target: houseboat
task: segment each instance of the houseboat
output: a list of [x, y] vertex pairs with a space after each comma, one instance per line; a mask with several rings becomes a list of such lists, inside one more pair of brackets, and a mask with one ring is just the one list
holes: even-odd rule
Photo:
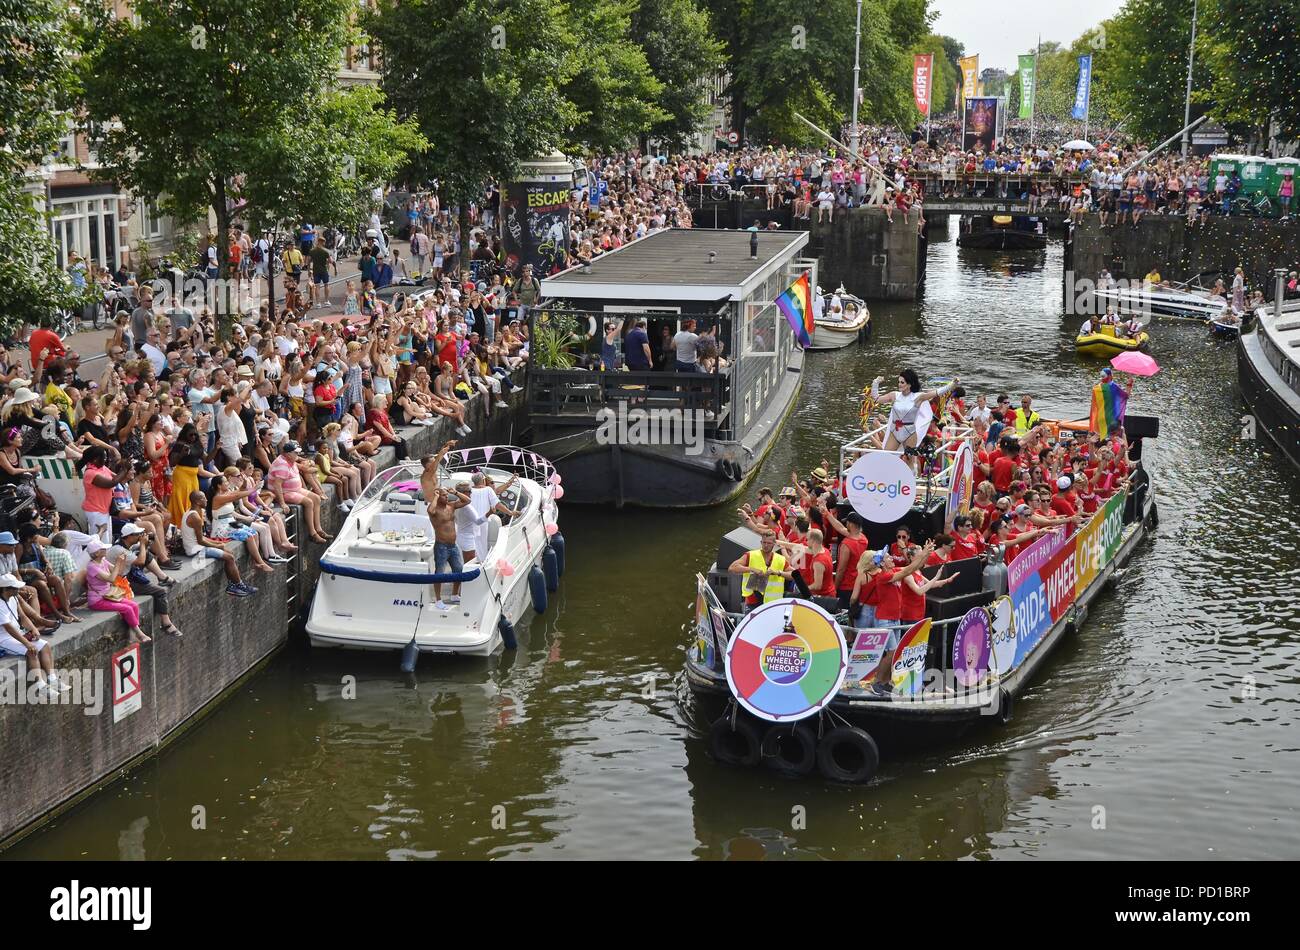
[[1250, 414], [1243, 433], [1252, 436], [1259, 430], [1273, 441], [1294, 466], [1300, 467], [1300, 354], [1300, 299], [1284, 300], [1282, 282], [1279, 278], [1274, 303], [1257, 309], [1249, 328], [1241, 330], [1237, 343], [1238, 380], [1242, 396]]
[[[774, 301], [805, 273], [816, 287], [816, 262], [800, 257], [810, 238], [807, 232], [671, 229], [655, 233], [542, 281], [542, 303], [531, 310], [528, 416], [532, 444], [555, 462], [570, 502], [655, 507], [701, 507], [719, 504], [737, 495], [773, 445], [799, 393], [805, 355]], [[684, 329], [705, 339], [680, 363], [673, 338]]]

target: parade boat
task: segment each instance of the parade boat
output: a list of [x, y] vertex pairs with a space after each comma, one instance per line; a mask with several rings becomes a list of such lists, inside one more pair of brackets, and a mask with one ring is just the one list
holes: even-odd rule
[[[433, 531], [420, 485], [421, 464], [415, 460], [384, 470], [368, 485], [320, 561], [321, 572], [306, 627], [312, 646], [405, 651], [485, 656], [515, 645], [514, 627], [529, 609], [542, 614], [563, 570], [563, 539], [558, 531], [556, 502], [563, 492], [551, 462], [529, 450], [505, 445], [451, 451], [439, 468], [439, 486], [470, 493], [473, 473], [481, 471], [494, 485], [504, 506], [520, 514], [487, 516], [487, 550], [454, 574], [435, 572]], [[434, 585], [440, 585], [445, 598], [455, 583], [461, 584], [460, 603], [439, 605]]]
[[[1039, 673], [1052, 650], [1083, 625], [1092, 605], [1125, 567], [1145, 535], [1157, 525], [1157, 511], [1143, 454], [1144, 443], [1158, 436], [1158, 419], [1127, 414], [1123, 420], [1130, 442], [1130, 483], [1070, 533], [1058, 528], [1029, 545], [1006, 565], [1001, 551], [924, 570], [928, 576], [941, 569], [958, 578], [938, 595], [926, 594], [928, 617], [905, 632], [890, 656], [887, 630], [855, 630], [833, 600], [785, 598], [769, 601], [745, 615], [742, 580], [727, 568], [760, 541], [756, 533], [740, 527], [723, 538], [707, 576], [698, 575], [695, 624], [685, 663], [685, 680], [705, 720], [710, 753], [722, 764], [741, 766], [764, 765], [786, 774], [807, 775], [816, 770], [829, 780], [852, 783], [870, 781], [882, 756], [953, 741], [983, 722], [1009, 722], [1017, 699]], [[916, 541], [926, 538], [915, 527], [930, 523], [937, 496], [941, 512], [959, 510], [970, 480], [963, 447], [939, 465], [937, 474], [918, 481], [911, 508], [889, 522], [870, 523], [871, 546], [892, 535], [899, 524], [908, 524]], [[882, 660], [888, 664], [890, 687], [881, 692], [870, 687]], [[877, 449], [854, 453], [867, 466], [892, 465]], [[1058, 429], [1087, 429], [1088, 423], [1048, 423]], [[851, 467], [843, 480], [852, 494], [855, 474]], [[944, 429], [944, 441], [960, 433]]]
[[1115, 326], [1107, 324], [1099, 325], [1092, 333], [1077, 335], [1075, 345], [1078, 353], [1088, 356], [1109, 359], [1123, 352], [1134, 351], [1145, 351], [1149, 343], [1149, 334], [1144, 330], [1135, 337], [1118, 336]]
[[[871, 315], [868, 307], [862, 299], [850, 294], [841, 286], [833, 294], [825, 295], [826, 302], [822, 316], [816, 318], [809, 351], [817, 351], [839, 349], [869, 337], [871, 329]], [[837, 297], [843, 305], [843, 314], [837, 318], [831, 311], [830, 301]]]
[[1256, 429], [1261, 429], [1281, 450], [1293, 466], [1300, 467], [1300, 300], [1283, 301], [1281, 285], [1276, 300], [1282, 302], [1257, 309], [1250, 327], [1241, 331], [1237, 343], [1238, 383], [1250, 416], [1244, 420], [1243, 437], [1254, 438]]
[[1033, 250], [1046, 248], [1047, 236], [1039, 218], [1007, 215], [994, 215], [990, 217], [980, 216], [962, 216], [957, 241], [959, 247], [990, 250]]
[[1095, 297], [1104, 304], [1114, 306], [1119, 312], [1145, 314], [1167, 318], [1191, 319], [1198, 321], [1210, 321], [1220, 317], [1228, 310], [1228, 301], [1224, 297], [1194, 290], [1187, 285], [1162, 287], [1145, 284], [1139, 287], [1123, 287], [1119, 286], [1099, 287], [1093, 291]]
[[[737, 495], [768, 453], [795, 404], [801, 384], [805, 353], [775, 302], [798, 283], [816, 287], [816, 261], [799, 258], [809, 233], [675, 229], [660, 231], [541, 281], [544, 302], [530, 311], [531, 343], [527, 401], [532, 442], [556, 460], [570, 502], [655, 507], [700, 507], [719, 504]], [[670, 341], [692, 321], [698, 334], [712, 336], [722, 357], [707, 371], [678, 369]], [[628, 337], [642, 320], [656, 369], [629, 369]], [[570, 352], [557, 354], [556, 337], [571, 342]], [[614, 343], [605, 343], [606, 332], [616, 333]]]

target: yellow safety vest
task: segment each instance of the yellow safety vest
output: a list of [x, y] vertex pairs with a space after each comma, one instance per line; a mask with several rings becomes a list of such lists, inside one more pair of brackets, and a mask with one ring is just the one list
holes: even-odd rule
[[1017, 433], [1024, 433], [1028, 431], [1041, 421], [1040, 415], [1035, 411], [1031, 410], [1027, 419], [1022, 408], [1015, 409], [1015, 429]]
[[[748, 551], [748, 567], [771, 572], [763, 592], [763, 603], [779, 600], [784, 596], [785, 580], [778, 572], [783, 571], [786, 563], [784, 557], [774, 551], [770, 565], [765, 565], [761, 550]], [[742, 592], [747, 597], [754, 593], [754, 586], [758, 582], [754, 574], [745, 574], [742, 584]]]

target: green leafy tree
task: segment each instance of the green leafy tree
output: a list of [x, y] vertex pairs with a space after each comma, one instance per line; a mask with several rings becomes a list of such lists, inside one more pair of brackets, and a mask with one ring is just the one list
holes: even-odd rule
[[[707, 0], [712, 19], [724, 43], [732, 126], [743, 135], [749, 122], [757, 117], [757, 134], [795, 143], [815, 141], [819, 139], [792, 116], [797, 111], [832, 131], [852, 112], [855, 0], [832, 0], [812, 6], [792, 0]], [[926, 34], [929, 19], [924, 0], [864, 0], [862, 9], [860, 122], [909, 124], [916, 118], [910, 92], [911, 48]]]
[[364, 23], [383, 49], [382, 84], [389, 101], [402, 119], [413, 121], [431, 145], [428, 152], [413, 157], [406, 171], [415, 182], [438, 180], [445, 200], [459, 206], [462, 234], [468, 230], [468, 203], [480, 199], [486, 182], [510, 180], [525, 159], [550, 152], [568, 142], [587, 117], [563, 92], [578, 71], [567, 9], [559, 0], [513, 0], [509, 4], [490, 0], [383, 0]]
[[[1178, 0], [1128, 0], [1119, 13], [1105, 24], [1106, 50], [1106, 70], [1097, 74], [1098, 85], [1109, 94], [1114, 112], [1125, 121], [1125, 130], [1143, 140], [1160, 141], [1182, 128], [1192, 11], [1191, 4]], [[1206, 88], [1206, 71], [1202, 63], [1197, 88]]]
[[658, 104], [664, 86], [651, 70], [645, 50], [632, 37], [632, 12], [636, 7], [636, 0], [569, 0], [567, 20], [574, 43], [569, 55], [576, 69], [561, 91], [579, 111], [579, 121], [566, 136], [565, 144], [571, 152], [615, 150], [626, 146], [647, 129], [670, 118], [670, 114]]
[[30, 187], [40, 185], [27, 176], [29, 170], [42, 164], [67, 129], [68, 113], [75, 101], [76, 79], [73, 67], [76, 40], [67, 5], [57, 0], [0, 0], [0, 155], [0, 333], [7, 335], [24, 323], [35, 324], [48, 320], [57, 309], [76, 309], [85, 303], [85, 295], [76, 292], [65, 274], [58, 270], [56, 248]]
[[649, 138], [666, 144], [670, 150], [682, 148], [709, 116], [711, 107], [707, 96], [714, 75], [723, 65], [722, 43], [714, 37], [708, 14], [696, 5], [694, 0], [642, 0], [631, 19], [632, 36], [644, 51], [650, 70], [661, 86], [655, 101], [664, 117], [650, 124], [642, 137], [643, 148]]
[[1202, 5], [1202, 17], [1198, 32], [1199, 53], [1209, 70], [1209, 89], [1198, 97], [1210, 105], [1212, 113], [1228, 123], [1265, 135], [1271, 121], [1277, 122], [1279, 138], [1294, 139], [1300, 136], [1300, 17], [1294, 7], [1274, 0], [1210, 0]]
[[133, 19], [99, 20], [86, 31], [80, 66], [87, 113], [98, 125], [96, 145], [105, 176], [134, 193], [159, 196], [162, 210], [183, 221], [211, 213], [215, 219], [221, 277], [229, 277], [227, 234], [235, 214], [265, 223], [278, 215], [290, 218], [351, 208], [367, 190], [385, 182], [376, 176], [425, 144], [413, 127], [402, 126], [391, 114], [377, 110], [374, 95], [360, 88], [335, 89], [335, 78], [349, 38], [357, 38], [350, 20], [356, 5], [349, 0], [135, 0]]

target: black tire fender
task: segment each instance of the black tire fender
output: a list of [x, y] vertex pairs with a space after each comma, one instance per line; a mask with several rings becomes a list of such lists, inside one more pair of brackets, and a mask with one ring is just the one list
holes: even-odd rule
[[733, 725], [731, 714], [726, 714], [712, 724], [709, 731], [709, 749], [714, 758], [726, 765], [753, 767], [759, 763], [761, 755], [761, 746], [759, 733], [757, 727], [745, 717], [737, 717]]
[[762, 740], [760, 748], [762, 761], [765, 766], [783, 774], [802, 776], [808, 775], [816, 768], [818, 741], [813, 728], [803, 723], [777, 724], [768, 729]]
[[822, 775], [832, 781], [854, 784], [866, 783], [875, 775], [879, 765], [879, 752], [875, 742], [865, 730], [849, 726], [840, 726], [829, 731], [822, 738], [817, 748], [817, 765]]

